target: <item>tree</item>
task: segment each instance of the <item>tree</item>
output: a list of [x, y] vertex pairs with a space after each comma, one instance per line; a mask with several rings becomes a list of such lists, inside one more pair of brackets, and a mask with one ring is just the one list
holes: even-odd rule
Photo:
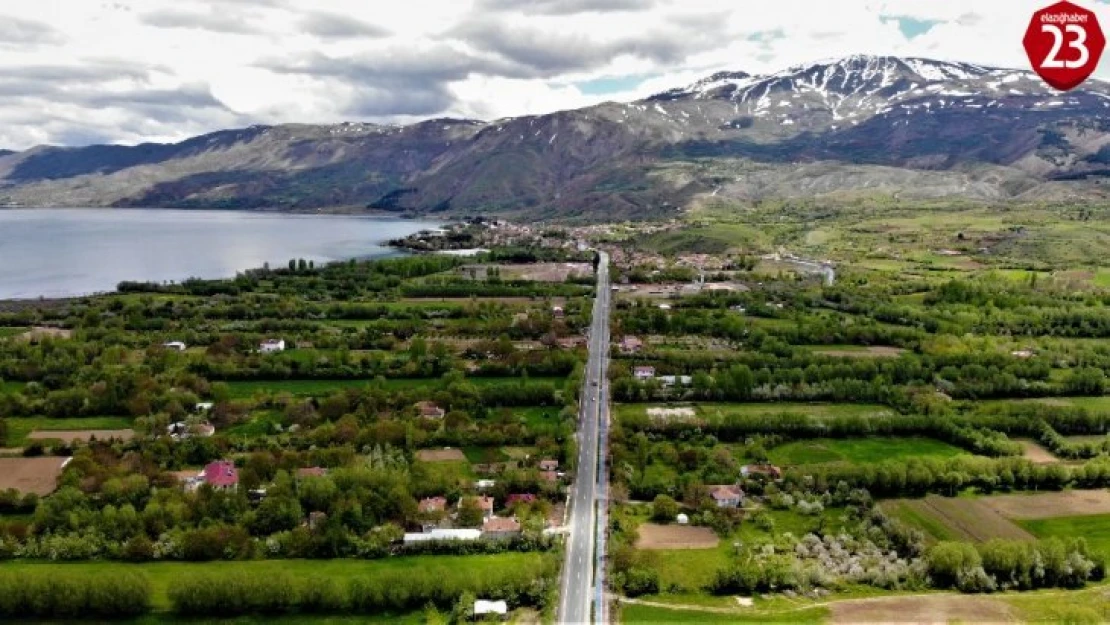
[[679, 505], [673, 498], [667, 495], [660, 494], [656, 496], [653, 502], [653, 519], [662, 522], [673, 522], [679, 511]]
[[483, 512], [481, 507], [477, 498], [473, 497], [465, 497], [460, 504], [457, 517], [457, 520], [460, 526], [473, 528], [481, 526], [483, 521]]

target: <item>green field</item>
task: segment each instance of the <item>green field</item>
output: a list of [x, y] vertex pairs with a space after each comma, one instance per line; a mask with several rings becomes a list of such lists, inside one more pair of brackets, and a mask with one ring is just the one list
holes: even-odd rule
[[437, 571], [444, 576], [481, 576], [488, 571], [509, 568], [523, 568], [541, 570], [545, 555], [538, 553], [506, 553], [493, 555], [455, 556], [417, 556], [372, 560], [339, 559], [335, 560], [282, 560], [230, 561], [195, 563], [161, 562], [134, 564], [118, 562], [36, 563], [7, 561], [0, 564], [0, 570], [20, 571], [53, 567], [61, 570], [110, 575], [119, 571], [137, 571], [147, 575], [152, 583], [154, 608], [158, 610], [166, 610], [170, 607], [167, 591], [171, 584], [182, 575], [201, 573], [224, 573], [237, 570], [260, 576], [280, 572], [315, 579], [330, 577], [343, 580], [359, 576], [371, 577], [377, 574], [410, 570]]
[[14, 393], [22, 390], [25, 385], [23, 382], [9, 381], [0, 381], [0, 394], [10, 393]]
[[486, 464], [504, 462], [510, 459], [508, 455], [499, 447], [464, 447], [463, 452], [466, 457], [468, 462], [476, 464]]
[[104, 430], [127, 429], [132, 427], [132, 420], [123, 417], [103, 416], [101, 417], [90, 417], [58, 419], [43, 417], [11, 417], [6, 419], [8, 430], [7, 440], [2, 442], [8, 446], [20, 446], [27, 443], [27, 435], [36, 430], [47, 431], [92, 430]]
[[869, 437], [846, 439], [810, 439], [788, 443], [769, 450], [768, 455], [772, 462], [783, 465], [798, 465], [840, 462], [868, 463], [917, 457], [947, 458], [968, 453], [961, 449], [934, 439], [915, 437]]
[[[1078, 396], [1076, 397], [1060, 397], [1044, 398], [997, 400], [987, 400], [975, 403], [986, 406], [1019, 403], [1029, 403], [1033, 402], [1054, 405], [1084, 408], [1094, 411], [1110, 411], [1110, 396]], [[1060, 372], [1060, 377], [1067, 376], [1067, 371], [1054, 369], [1052, 373]]]
[[1015, 523], [1039, 538], [1055, 537], [1064, 539], [1068, 538], [1081, 537], [1085, 538], [1091, 551], [1101, 553], [1110, 558], [1110, 514], [1103, 514], [1032, 520], [1020, 520]]
[[886, 514], [911, 528], [918, 528], [925, 534], [926, 540], [929, 544], [941, 541], [960, 540], [962, 536], [931, 514], [926, 514], [906, 500], [890, 500], [882, 502], [881, 507]]
[[626, 604], [621, 607], [621, 622], [626, 623], [787, 623], [799, 625], [824, 622], [828, 612], [827, 608], [817, 607], [775, 614], [764, 614], [726, 613], [707, 611], [665, 608], [652, 605]]

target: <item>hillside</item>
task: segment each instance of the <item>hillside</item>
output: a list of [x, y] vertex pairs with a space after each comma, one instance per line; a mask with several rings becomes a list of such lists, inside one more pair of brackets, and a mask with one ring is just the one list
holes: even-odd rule
[[0, 203], [28, 206], [142, 206], [306, 209], [335, 206], [366, 206], [402, 213], [498, 213], [543, 218], [581, 219], [654, 216], [671, 213], [705, 197], [746, 202], [775, 197], [877, 193], [902, 198], [960, 198], [986, 202], [1006, 200], [1102, 200], [1106, 195], [1101, 181], [1110, 171], [1110, 84], [1092, 81], [1067, 94], [1056, 93], [1030, 72], [908, 58], [857, 56], [800, 66], [769, 75], [726, 72], [632, 103], [606, 103], [582, 109], [491, 121], [439, 119], [401, 127], [364, 124], [259, 126], [211, 133], [179, 143], [129, 146], [39, 147], [16, 153], [0, 152]]

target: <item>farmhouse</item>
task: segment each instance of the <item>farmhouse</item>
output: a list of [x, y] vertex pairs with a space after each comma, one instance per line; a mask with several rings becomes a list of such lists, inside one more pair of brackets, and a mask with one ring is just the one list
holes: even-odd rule
[[624, 336], [619, 345], [619, 351], [624, 354], [632, 354], [637, 353], [643, 348], [643, 341], [634, 336]]
[[282, 339], [267, 339], [260, 344], [259, 349], [260, 353], [275, 353], [284, 351], [286, 347], [285, 341]]
[[427, 419], [440, 419], [444, 418], [446, 411], [435, 403], [430, 401], [422, 401], [415, 404], [419, 417]]
[[163, 348], [184, 352], [187, 347], [185, 343], [180, 341], [171, 341], [162, 344]]
[[651, 366], [638, 366], [634, 368], [633, 372], [635, 379], [641, 381], [654, 379], [656, 370]]
[[782, 475], [781, 469], [774, 465], [765, 463], [766, 464], [757, 464], [745, 465], [741, 467], [741, 475], [746, 478], [762, 477], [776, 480], [781, 479]]
[[508, 539], [519, 536], [521, 532], [521, 527], [519, 522], [514, 518], [492, 517], [483, 522], [482, 533], [483, 538], [495, 540]]
[[237, 489], [239, 481], [238, 473], [233, 461], [227, 460], [218, 460], [206, 465], [200, 477], [203, 483], [207, 484], [218, 490], [233, 490]]
[[733, 485], [712, 485], [708, 487], [709, 489], [709, 495], [714, 501], [718, 508], [735, 508], [741, 505], [744, 495], [743, 491], [737, 486]]

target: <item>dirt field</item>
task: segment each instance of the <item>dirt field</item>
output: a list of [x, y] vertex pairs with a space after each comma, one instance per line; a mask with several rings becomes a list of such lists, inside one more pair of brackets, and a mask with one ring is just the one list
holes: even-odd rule
[[814, 353], [834, 357], [857, 358], [896, 358], [906, 351], [900, 348], [888, 346], [869, 346], [865, 348], [857, 350], [839, 350], [835, 349], [823, 350], [814, 350]]
[[1017, 440], [1023, 446], [1023, 457], [1037, 464], [1049, 464], [1061, 461], [1050, 452], [1039, 444], [1031, 440]]
[[935, 596], [893, 597], [834, 602], [831, 606], [831, 624], [896, 623], [944, 624], [951, 623], [1013, 623], [1020, 622], [1010, 606], [999, 600], [979, 597], [952, 595], [939, 595]]
[[931, 515], [963, 539], [979, 542], [984, 542], [994, 538], [1017, 540], [1033, 540], [1034, 537], [1002, 514], [989, 502], [997, 497], [973, 499], [959, 498], [950, 498], [931, 495], [920, 501], [923, 505], [921, 512]]
[[0, 458], [0, 490], [13, 488], [23, 493], [34, 493], [41, 496], [51, 493], [57, 487], [57, 480], [61, 473], [64, 465], [70, 458], [52, 457], [37, 457], [33, 458]]
[[462, 449], [439, 449], [437, 450], [420, 450], [416, 452], [415, 456], [417, 460], [428, 462], [467, 461]]
[[642, 524], [638, 529], [639, 537], [636, 544], [636, 548], [648, 550], [697, 549], [706, 549], [718, 547], [719, 539], [711, 529], [704, 527], [699, 527], [672, 525]]
[[75, 441], [88, 442], [94, 435], [98, 440], [117, 439], [126, 441], [134, 437], [134, 431], [130, 429], [123, 429], [119, 430], [83, 430], [61, 431], [35, 431], [30, 433], [26, 438], [34, 440], [61, 440], [68, 443]]
[[1011, 519], [1025, 520], [1042, 519], [1058, 517], [1104, 514], [1110, 513], [1110, 490], [1074, 490], [1062, 492], [1040, 493], [1032, 495], [1002, 495], [983, 498], [979, 500], [999, 514]]
[[593, 267], [587, 263], [536, 263], [538, 264], [500, 265], [502, 277], [506, 278], [545, 282], [564, 282], [570, 275], [588, 276], [593, 274]]

